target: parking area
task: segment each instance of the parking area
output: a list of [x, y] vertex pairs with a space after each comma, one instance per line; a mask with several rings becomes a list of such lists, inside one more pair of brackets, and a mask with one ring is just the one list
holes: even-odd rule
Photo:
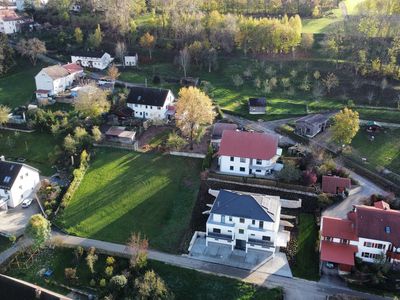
[[21, 205], [13, 209], [9, 208], [8, 211], [0, 211], [0, 233], [4, 235], [12, 235], [19, 236], [23, 234], [25, 226], [28, 222], [30, 217], [35, 214], [39, 213], [39, 207], [36, 201], [34, 200], [31, 205], [27, 208], [22, 208]]
[[190, 258], [206, 261], [253, 271], [257, 270], [266, 274], [272, 274], [287, 277], [293, 277], [285, 254], [278, 251], [277, 250], [274, 255], [272, 252], [252, 249], [250, 249], [246, 252], [241, 250], [234, 250], [232, 251], [230, 246], [211, 242], [209, 242], [207, 247], [205, 237], [198, 236], [194, 242], [189, 254]]

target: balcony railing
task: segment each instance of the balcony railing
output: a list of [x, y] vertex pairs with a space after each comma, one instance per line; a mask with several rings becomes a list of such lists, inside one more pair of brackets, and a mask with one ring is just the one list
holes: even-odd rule
[[266, 229], [250, 225], [248, 226], [248, 230], [261, 232], [265, 232], [266, 230]]
[[224, 234], [212, 232], [208, 232], [207, 235], [207, 237], [215, 238], [229, 241], [231, 242], [233, 240], [233, 236], [231, 235]]
[[207, 223], [208, 224], [214, 225], [225, 226], [229, 227], [233, 227], [236, 225], [233, 223], [225, 223], [212, 220], [208, 220]]
[[274, 247], [274, 243], [270, 241], [261, 240], [257, 239], [250, 239], [249, 237], [248, 242], [248, 244], [252, 244], [260, 246], [267, 248], [269, 248]]

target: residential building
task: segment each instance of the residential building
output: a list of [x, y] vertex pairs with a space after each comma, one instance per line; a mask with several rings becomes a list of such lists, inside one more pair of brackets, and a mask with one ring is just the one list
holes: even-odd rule
[[383, 259], [391, 262], [396, 261], [400, 261], [400, 211], [390, 209], [389, 205], [382, 201], [378, 201], [373, 206], [355, 205], [353, 211], [349, 212], [346, 219], [342, 219], [324, 216], [321, 221], [321, 240], [320, 244], [321, 258], [321, 263], [328, 262], [337, 264], [341, 273], [349, 273], [355, 264], [355, 256], [365, 262], [374, 263], [379, 259]]
[[138, 118], [149, 119], [155, 119], [164, 120], [170, 118], [172, 113], [174, 112], [173, 101], [174, 103], [175, 98], [171, 90], [167, 89], [156, 88], [138, 87], [132, 87], [128, 95], [127, 100], [127, 106], [134, 110], [134, 116]]
[[249, 110], [249, 114], [265, 114], [266, 112], [267, 103], [266, 102], [266, 98], [249, 98], [248, 102]]
[[106, 69], [109, 65], [114, 59], [111, 56], [111, 55], [106, 52], [77, 52], [73, 54], [75, 55], [71, 55], [71, 59], [72, 63], [74, 63], [84, 67], [102, 70]]
[[282, 149], [278, 147], [278, 136], [269, 134], [239, 131], [226, 130], [222, 132], [222, 137], [218, 154], [218, 163], [220, 172], [229, 174], [245, 176], [251, 175], [264, 176], [273, 172], [274, 171], [279, 171], [283, 165], [276, 163], [282, 153]]
[[0, 12], [0, 33], [9, 34], [13, 34], [21, 31], [21, 25], [25, 23], [26, 22], [30, 22], [31, 20], [27, 18], [25, 18], [17, 14], [15, 10], [9, 9], [1, 9]]
[[138, 62], [138, 55], [136, 54], [134, 55], [128, 55], [124, 56], [124, 66], [137, 66]]
[[324, 193], [335, 194], [342, 194], [351, 188], [351, 179], [349, 178], [344, 178], [336, 176], [324, 176], [326, 175], [322, 176], [322, 190]]
[[310, 138], [315, 137], [318, 133], [322, 132], [326, 129], [330, 116], [330, 114], [315, 114], [311, 115], [308, 115], [299, 119], [295, 122], [295, 132], [299, 135], [305, 136]]
[[209, 216], [206, 226], [206, 247], [210, 242], [227, 245], [231, 246], [232, 250], [236, 249], [246, 251], [249, 249], [268, 251], [275, 253], [277, 247], [285, 247], [290, 238], [289, 232], [283, 230], [283, 226], [280, 225], [281, 204], [278, 196], [242, 194], [235, 192], [224, 190], [220, 190], [209, 212]]
[[237, 130], [238, 126], [236, 124], [230, 123], [215, 123], [213, 126], [212, 134], [211, 139], [211, 144], [214, 149], [218, 149], [221, 142], [222, 134], [225, 130]]
[[0, 162], [0, 207], [3, 207], [6, 203], [8, 207], [14, 208], [18, 206], [24, 199], [30, 196], [40, 182], [39, 174], [38, 170], [32, 167], [25, 164], [7, 161], [4, 160], [4, 157], [1, 157]]
[[68, 88], [72, 86], [73, 82], [79, 79], [83, 74], [83, 69], [79, 65], [73, 64], [67, 64], [65, 65], [56, 65], [44, 68], [35, 76], [36, 88], [36, 97], [39, 99], [54, 96], [65, 91]]
[[105, 136], [107, 141], [125, 144], [133, 144], [135, 140], [136, 131], [127, 131], [125, 127], [117, 126], [112, 126], [105, 132]]

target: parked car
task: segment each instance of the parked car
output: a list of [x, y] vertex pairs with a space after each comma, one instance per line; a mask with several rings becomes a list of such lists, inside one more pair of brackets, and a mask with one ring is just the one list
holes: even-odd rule
[[33, 198], [27, 198], [23, 200], [22, 205], [23, 208], [27, 208], [32, 204], [33, 200]]
[[327, 261], [326, 266], [328, 269], [334, 269], [336, 266], [334, 263], [328, 262]]

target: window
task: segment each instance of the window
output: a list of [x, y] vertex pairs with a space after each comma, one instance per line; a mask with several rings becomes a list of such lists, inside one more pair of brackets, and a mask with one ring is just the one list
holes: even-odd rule
[[142, 112], [140, 112], [140, 115], [142, 115]]
[[234, 161], [234, 157], [230, 157], [230, 161]]
[[261, 165], [262, 164], [262, 160], [258, 159], [257, 158], [256, 163], [257, 165]]
[[158, 110], [161, 110], [161, 107], [157, 107]]
[[390, 234], [391, 233], [391, 229], [390, 226], [386, 226], [385, 229], [385, 233]]
[[217, 228], [213, 228], [213, 233], [221, 233], [221, 229]]
[[230, 166], [230, 170], [233, 171], [234, 169], [234, 167], [232, 166]]
[[11, 177], [9, 176], [5, 176], [3, 180], [3, 183], [9, 183], [11, 179]]
[[243, 163], [247, 162], [246, 161], [246, 158], [240, 158], [240, 162]]
[[263, 171], [259, 170], [256, 170], [257, 173], [261, 173]]
[[255, 225], [255, 220], [252, 220], [252, 225]]
[[233, 231], [229, 230], [227, 231], [230, 233]]
[[251, 234], [251, 236], [255, 236], [255, 234]]
[[138, 107], [138, 104], [135, 104], [135, 107]]
[[270, 239], [271, 241], [270, 236], [263, 236], [262, 239], [264, 241], [270, 241]]
[[240, 172], [245, 172], [245, 168], [244, 167], [240, 167]]
[[244, 218], [240, 218], [239, 222], [240, 220], [240, 223], [244, 223], [245, 221], [245, 219]]
[[333, 238], [331, 237], [325, 237], [324, 240], [329, 241], [333, 241]]
[[239, 229], [239, 234], [244, 234], [244, 230], [243, 229]]
[[364, 246], [367, 247], [372, 247], [372, 243], [370, 242], [364, 242]]
[[147, 109], [148, 107], [146, 104], [145, 108]]
[[263, 223], [264, 225], [263, 221], [260, 221], [259, 224], [259, 228], [263, 228]]
[[232, 218], [233, 217], [229, 216], [229, 221], [232, 222]]
[[349, 240], [345, 239], [341, 239], [341, 243], [345, 244], [349, 244]]

